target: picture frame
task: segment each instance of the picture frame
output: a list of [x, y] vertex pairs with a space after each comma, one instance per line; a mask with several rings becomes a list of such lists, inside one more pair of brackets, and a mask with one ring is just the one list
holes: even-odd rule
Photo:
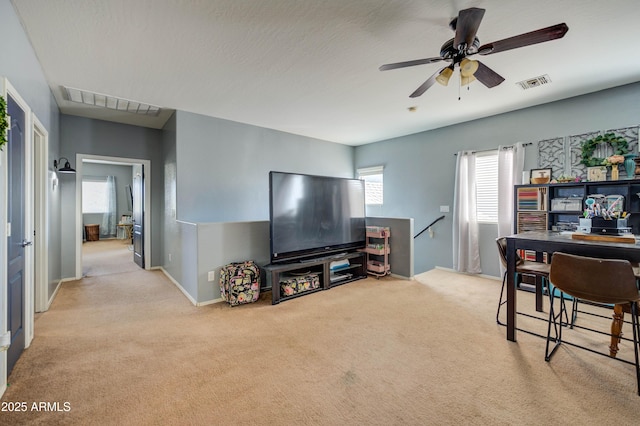
[[544, 169], [532, 169], [530, 172], [530, 184], [540, 184], [549, 183], [551, 179], [552, 173], [552, 168], [546, 168]]
[[607, 181], [607, 170], [606, 166], [594, 166], [592, 167], [587, 167], [587, 180], [595, 182], [600, 181]]

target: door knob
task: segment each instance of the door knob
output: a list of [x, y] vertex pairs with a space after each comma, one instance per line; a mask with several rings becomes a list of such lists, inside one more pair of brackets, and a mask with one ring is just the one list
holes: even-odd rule
[[23, 247], [29, 246], [33, 244], [32, 241], [23, 240], [21, 244], [22, 248]]

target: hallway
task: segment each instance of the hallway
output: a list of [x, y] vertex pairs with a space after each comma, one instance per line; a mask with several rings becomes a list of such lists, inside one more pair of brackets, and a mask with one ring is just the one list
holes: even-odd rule
[[92, 277], [136, 271], [140, 269], [133, 261], [133, 257], [132, 246], [125, 241], [120, 239], [105, 239], [107, 240], [91, 241], [82, 243], [82, 264], [83, 268], [82, 277]]

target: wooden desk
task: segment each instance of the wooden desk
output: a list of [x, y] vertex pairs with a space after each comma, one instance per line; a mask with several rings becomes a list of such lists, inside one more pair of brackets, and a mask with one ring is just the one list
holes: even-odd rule
[[640, 245], [635, 244], [580, 240], [572, 239], [570, 234], [564, 234], [552, 231], [529, 231], [507, 237], [507, 337], [511, 341], [516, 341], [516, 331], [517, 323], [516, 319], [517, 295], [515, 281], [516, 250], [522, 249], [548, 253], [552, 255], [556, 251], [577, 255], [604, 258], [622, 259], [640, 263]]
[[133, 224], [125, 223], [118, 223], [117, 226], [123, 230], [123, 234], [124, 236], [123, 240], [127, 241], [127, 240], [131, 241], [132, 239], [133, 228]]

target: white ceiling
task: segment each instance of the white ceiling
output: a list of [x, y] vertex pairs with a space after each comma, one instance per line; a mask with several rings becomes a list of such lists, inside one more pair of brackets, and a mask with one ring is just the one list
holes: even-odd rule
[[[640, 81], [640, 54], [635, 50], [640, 36], [640, 0], [627, 0], [210, 0], [12, 0], [35, 50], [62, 113], [161, 128], [173, 109], [178, 109], [350, 145], [358, 145], [410, 134], [633, 82]], [[432, 64], [381, 72], [377, 69], [381, 64], [438, 56], [442, 44], [454, 35], [447, 25], [459, 10], [471, 7], [487, 9], [477, 35], [482, 44], [565, 22], [570, 30], [562, 39], [486, 56], [474, 56], [506, 79], [502, 84], [489, 90], [477, 81], [462, 90], [453, 78], [448, 87], [435, 85], [419, 98], [409, 99], [409, 95], [443, 64]], [[64, 99], [61, 85], [140, 101], [170, 110], [156, 118], [75, 104]], [[547, 74], [553, 82], [527, 91], [517, 87], [516, 82]]]

